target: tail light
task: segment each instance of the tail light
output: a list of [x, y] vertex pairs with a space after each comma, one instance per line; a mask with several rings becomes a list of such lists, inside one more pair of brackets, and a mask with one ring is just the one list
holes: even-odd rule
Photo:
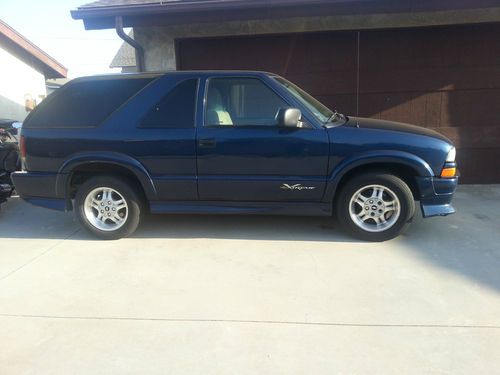
[[22, 159], [24, 160], [26, 157], [26, 148], [25, 137], [22, 135], [21, 135], [19, 143], [20, 153]]

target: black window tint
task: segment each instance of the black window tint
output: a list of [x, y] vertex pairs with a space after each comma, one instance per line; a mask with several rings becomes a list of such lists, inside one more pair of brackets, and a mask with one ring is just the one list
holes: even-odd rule
[[272, 126], [277, 125], [277, 117], [278, 111], [282, 108], [288, 107], [288, 104], [260, 80], [253, 78], [215, 78], [210, 80], [207, 97], [206, 118], [206, 125], [253, 126], [253, 125]]
[[153, 80], [152, 78], [114, 78], [116, 79], [96, 80], [77, 82], [71, 83], [50, 96], [36, 108], [34, 113], [26, 123], [27, 127], [93, 127], [97, 126], [131, 97]]
[[196, 95], [198, 83], [198, 79], [189, 79], [180, 83], [171, 90], [158, 104], [154, 106], [141, 122], [141, 127], [146, 128], [193, 128], [195, 121], [195, 113]]

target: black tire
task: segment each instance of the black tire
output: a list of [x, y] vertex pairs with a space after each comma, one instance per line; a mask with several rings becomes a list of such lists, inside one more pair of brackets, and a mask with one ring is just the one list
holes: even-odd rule
[[[407, 184], [400, 178], [388, 172], [380, 171], [375, 171], [358, 175], [349, 180], [341, 189], [336, 200], [336, 213], [339, 224], [354, 237], [366, 241], [377, 242], [386, 241], [394, 238], [401, 234], [408, 227], [412, 220], [415, 212], [415, 201], [411, 190]], [[360, 189], [370, 185], [380, 185], [389, 189], [396, 195], [399, 201], [400, 210], [398, 219], [388, 228], [379, 232], [371, 232], [362, 228], [355, 223], [350, 213], [350, 205], [351, 199]], [[375, 222], [368, 219], [368, 224], [375, 224]]]
[[[75, 198], [75, 209], [76, 215], [80, 223], [88, 232], [101, 239], [108, 240], [114, 240], [129, 236], [136, 230], [139, 224], [143, 210], [143, 203], [140, 195], [129, 181], [125, 179], [113, 176], [96, 176], [84, 182], [78, 189]], [[108, 231], [102, 230], [93, 225], [88, 219], [85, 213], [85, 201], [89, 193], [100, 187], [107, 187], [115, 190], [123, 197], [127, 205], [128, 215], [123, 225], [115, 230]]]

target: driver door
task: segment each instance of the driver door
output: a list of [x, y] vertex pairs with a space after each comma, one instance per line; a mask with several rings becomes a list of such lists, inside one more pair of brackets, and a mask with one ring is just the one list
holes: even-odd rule
[[329, 148], [328, 135], [324, 129], [310, 126], [302, 128], [288, 128], [278, 126], [277, 113], [290, 105], [269, 86], [259, 78], [247, 77], [215, 77], [207, 82], [207, 98], [205, 108], [204, 125], [197, 133], [197, 150], [198, 192], [200, 200], [215, 201], [279, 202], [288, 201], [314, 202], [321, 200], [325, 189]]

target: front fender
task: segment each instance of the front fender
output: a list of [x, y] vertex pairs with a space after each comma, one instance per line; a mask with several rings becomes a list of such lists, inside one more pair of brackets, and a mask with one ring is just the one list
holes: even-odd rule
[[431, 177], [434, 175], [433, 170], [427, 162], [421, 158], [413, 154], [407, 152], [395, 150], [374, 150], [357, 154], [344, 158], [339, 164], [335, 166], [327, 181], [327, 189], [324, 197], [332, 199], [339, 183], [344, 176], [353, 169], [364, 165], [368, 166], [370, 165], [384, 163], [396, 164], [405, 166], [413, 169], [416, 176]]
[[112, 164], [126, 168], [136, 176], [140, 182], [148, 199], [153, 199], [157, 196], [157, 191], [149, 173], [143, 165], [137, 160], [127, 155], [114, 152], [88, 152], [75, 154], [64, 163], [59, 169], [56, 184], [56, 189], [57, 195], [67, 197], [69, 189], [69, 183], [71, 179], [72, 172], [79, 166], [86, 164], [99, 163]]

